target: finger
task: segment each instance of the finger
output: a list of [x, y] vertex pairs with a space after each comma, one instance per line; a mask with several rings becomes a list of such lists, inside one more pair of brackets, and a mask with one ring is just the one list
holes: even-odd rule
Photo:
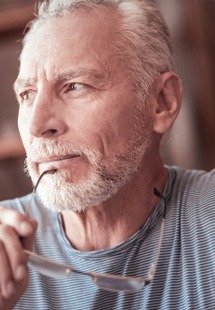
[[11, 294], [9, 296], [7, 292], [6, 297], [2, 293], [0, 287], [0, 309], [5, 310], [9, 310], [14, 309], [14, 307], [27, 287], [28, 281], [28, 279], [26, 279], [20, 282], [16, 283], [15, 287], [15, 291]]
[[37, 222], [34, 220], [29, 218], [25, 215], [12, 209], [5, 207], [0, 207], [0, 223], [6, 224], [12, 226], [20, 236], [25, 237], [30, 235], [34, 233], [36, 229], [37, 225]]
[[4, 247], [5, 251], [2, 252], [6, 253], [3, 255], [7, 257], [8, 264], [10, 267], [10, 273], [12, 273], [12, 276], [15, 280], [20, 281], [24, 279], [27, 275], [27, 257], [23, 251], [22, 245], [20, 241], [19, 237], [12, 227], [11, 227], [7, 225], [0, 225], [0, 240], [2, 244]]
[[0, 291], [3, 298], [7, 298], [13, 295], [14, 294], [16, 289], [14, 280], [12, 274], [11, 268], [9, 263], [8, 258], [5, 251], [4, 245], [0, 241], [0, 267], [1, 265], [0, 274]]

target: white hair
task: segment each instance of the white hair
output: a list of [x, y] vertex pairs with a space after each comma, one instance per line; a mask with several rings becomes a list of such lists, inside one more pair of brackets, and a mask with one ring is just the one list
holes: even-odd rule
[[174, 69], [173, 60], [172, 43], [167, 26], [161, 14], [154, 4], [148, 0], [46, 0], [39, 3], [36, 17], [29, 25], [29, 30], [26, 34], [23, 43], [25, 45], [31, 35], [43, 21], [52, 18], [65, 16], [77, 9], [97, 9], [106, 6], [111, 7], [117, 10], [121, 16], [121, 20], [118, 38], [115, 44], [117, 56], [124, 59], [127, 63], [131, 78], [136, 86], [138, 91], [138, 98], [145, 101], [149, 88], [157, 76], [161, 73]]

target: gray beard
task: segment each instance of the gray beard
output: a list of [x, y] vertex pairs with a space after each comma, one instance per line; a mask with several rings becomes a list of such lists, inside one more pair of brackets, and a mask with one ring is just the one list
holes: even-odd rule
[[54, 211], [61, 212], [67, 210], [77, 212], [81, 212], [92, 206], [98, 205], [110, 199], [127, 183], [131, 181], [140, 166], [149, 144], [149, 137], [145, 141], [144, 145], [139, 145], [136, 143], [130, 143], [130, 145], [124, 153], [124, 155], [115, 157], [110, 161], [106, 162], [102, 158], [101, 154], [87, 149], [78, 149], [68, 145], [53, 144], [48, 141], [41, 143], [37, 145], [35, 144], [31, 146], [31, 152], [32, 156], [28, 156], [25, 163], [26, 169], [34, 184], [35, 184], [39, 177], [34, 163], [34, 159], [37, 154], [43, 157], [44, 156], [50, 154], [68, 154], [70, 150], [84, 154], [88, 161], [91, 168], [91, 174], [87, 179], [80, 182], [74, 183], [67, 181], [71, 179], [71, 175], [69, 170], [60, 170], [53, 174], [46, 174], [42, 179], [37, 190], [39, 196], [44, 206]]

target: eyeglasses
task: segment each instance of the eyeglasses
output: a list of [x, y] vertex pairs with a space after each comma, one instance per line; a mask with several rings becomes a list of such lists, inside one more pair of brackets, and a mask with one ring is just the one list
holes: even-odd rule
[[[69, 277], [74, 273], [79, 274], [83, 276], [90, 277], [93, 282], [101, 289], [109, 291], [120, 292], [120, 291], [127, 292], [134, 292], [139, 290], [143, 288], [149, 284], [153, 279], [155, 274], [160, 253], [164, 229], [164, 225], [166, 213], [166, 200], [164, 196], [154, 187], [154, 195], [163, 201], [164, 205], [163, 209], [161, 226], [160, 231], [160, 236], [158, 244], [158, 247], [154, 263], [152, 264], [148, 274], [147, 278], [138, 277], [122, 276], [115, 275], [109, 274], [103, 274], [92, 272], [85, 272], [75, 269], [69, 265], [59, 263], [30, 251], [24, 249], [24, 251], [29, 257], [28, 265], [39, 273], [49, 277], [58, 278], [65, 278]], [[35, 193], [38, 186], [43, 176], [48, 173], [55, 173], [57, 170], [50, 170], [42, 173], [37, 182], [33, 190], [30, 201], [30, 206]]]

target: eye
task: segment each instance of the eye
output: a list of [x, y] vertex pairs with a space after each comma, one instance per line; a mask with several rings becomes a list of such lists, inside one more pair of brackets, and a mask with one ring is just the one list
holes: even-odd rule
[[73, 91], [80, 91], [84, 90], [87, 86], [87, 85], [80, 83], [69, 83], [66, 88], [66, 92]]
[[18, 99], [19, 103], [23, 104], [26, 103], [28, 104], [33, 102], [36, 95], [36, 91], [32, 90], [27, 90], [22, 92], [18, 95]]

